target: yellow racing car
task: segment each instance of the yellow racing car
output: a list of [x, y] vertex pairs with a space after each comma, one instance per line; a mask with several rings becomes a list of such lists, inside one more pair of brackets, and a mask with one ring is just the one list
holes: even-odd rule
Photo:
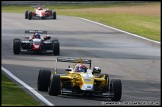
[[[89, 59], [76, 58], [66, 57], [57, 57], [56, 62], [55, 72], [51, 72], [51, 70], [44, 69], [40, 69], [38, 77], [37, 86], [38, 90], [41, 91], [48, 91], [49, 95], [57, 96], [66, 93], [78, 94], [85, 95], [93, 95], [97, 96], [98, 95], [105, 96], [110, 98], [114, 101], [118, 101], [121, 99], [122, 91], [122, 84], [120, 79], [111, 79], [111, 81], [109, 80], [109, 76], [110, 75], [101, 73], [101, 69], [98, 67], [94, 67], [91, 71], [91, 60]], [[68, 73], [63, 75], [58, 73], [57, 64], [59, 62], [63, 62], [76, 63], [72, 66], [74, 67], [69, 66], [64, 70]]]

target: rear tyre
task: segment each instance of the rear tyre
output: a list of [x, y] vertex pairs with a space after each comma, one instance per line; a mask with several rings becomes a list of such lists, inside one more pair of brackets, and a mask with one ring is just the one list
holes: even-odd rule
[[114, 101], [119, 101], [121, 99], [122, 91], [122, 84], [120, 79], [112, 79], [110, 83], [110, 92], [113, 93], [114, 93], [114, 97], [111, 99]]
[[28, 19], [28, 11], [26, 11], [25, 14], [25, 19]]
[[28, 19], [31, 20], [32, 18], [32, 12], [28, 12]]
[[102, 73], [97, 76], [100, 78], [102, 78], [104, 76], [105, 81], [106, 81], [105, 85], [102, 89], [102, 91], [103, 93], [108, 92], [109, 88], [109, 75], [107, 74], [102, 74]]
[[61, 94], [61, 82], [60, 75], [55, 75], [53, 74], [51, 78], [51, 80], [48, 92], [49, 94], [50, 95], [57, 96]]
[[53, 40], [53, 54], [55, 55], [59, 55], [60, 53], [60, 48], [59, 41], [57, 40]]
[[51, 71], [49, 70], [44, 69], [40, 69], [37, 82], [37, 87], [39, 91], [48, 91], [48, 87], [50, 82]]
[[20, 49], [21, 44], [21, 40], [19, 39], [14, 39], [13, 42], [13, 50], [14, 54], [20, 54], [21, 48]]
[[52, 15], [53, 15], [53, 19], [56, 19], [56, 12], [54, 11]]

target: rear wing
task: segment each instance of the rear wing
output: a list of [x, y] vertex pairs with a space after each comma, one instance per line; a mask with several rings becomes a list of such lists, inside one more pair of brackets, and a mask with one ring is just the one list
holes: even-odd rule
[[[76, 58], [68, 57], [57, 57], [56, 62], [56, 69], [57, 67], [57, 62], [65, 62], [74, 63], [78, 63], [89, 64], [89, 68], [91, 68], [91, 60], [89, 59]], [[57, 71], [57, 69], [54, 70]]]
[[32, 34], [36, 33], [43, 34], [47, 34], [47, 31], [39, 30], [25, 30], [25, 34]]
[[66, 57], [57, 57], [57, 62], [65, 62], [78, 63], [91, 64], [91, 60], [89, 59], [76, 58]]

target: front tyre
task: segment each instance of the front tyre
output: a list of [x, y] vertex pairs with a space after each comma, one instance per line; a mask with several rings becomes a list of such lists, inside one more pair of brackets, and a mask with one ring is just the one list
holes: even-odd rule
[[21, 48], [21, 40], [19, 39], [14, 39], [13, 42], [13, 50], [14, 54], [20, 54]]
[[28, 11], [26, 11], [25, 14], [25, 19], [28, 19]]
[[56, 20], [56, 14], [55, 10], [52, 14], [54, 20], [55, 18]]
[[32, 18], [32, 12], [28, 12], [28, 19], [31, 20]]
[[61, 82], [60, 75], [54, 75], [54, 73], [51, 77], [51, 80], [48, 92], [49, 94], [50, 95], [57, 96], [61, 94]]
[[110, 92], [113, 93], [114, 93], [114, 97], [111, 99], [114, 101], [119, 101], [121, 99], [122, 91], [122, 84], [120, 79], [112, 79], [110, 83]]
[[53, 54], [55, 55], [59, 55], [60, 53], [60, 48], [59, 41], [57, 40], [53, 40]]
[[37, 87], [39, 91], [48, 91], [48, 87], [50, 82], [51, 71], [49, 70], [44, 69], [40, 69], [37, 82]]

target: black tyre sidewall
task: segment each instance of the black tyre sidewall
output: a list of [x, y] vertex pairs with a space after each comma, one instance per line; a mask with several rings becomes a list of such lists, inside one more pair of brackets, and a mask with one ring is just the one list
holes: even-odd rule
[[19, 54], [21, 50], [21, 40], [19, 39], [14, 39], [13, 42], [13, 48], [14, 54]]
[[49, 86], [49, 90], [48, 91], [49, 95], [57, 96], [61, 94], [61, 82], [60, 75], [54, 75], [54, 73], [51, 77], [51, 81]]
[[28, 15], [28, 19], [31, 20], [32, 18], [32, 12], [28, 12], [29, 14]]
[[56, 12], [54, 10], [52, 14], [54, 20], [55, 18], [56, 20]]
[[110, 92], [113, 92], [114, 93], [114, 97], [111, 99], [114, 101], [119, 101], [121, 99], [122, 91], [122, 84], [120, 79], [112, 79], [110, 83]]
[[50, 81], [51, 71], [46, 69], [40, 69], [39, 72], [38, 76], [37, 85], [38, 90], [43, 91], [48, 91], [48, 89]]
[[54, 40], [52, 41], [53, 45], [53, 54], [55, 55], [59, 55], [60, 53], [60, 48], [59, 41], [58, 40]]
[[26, 11], [25, 14], [25, 19], [28, 19], [28, 11]]

